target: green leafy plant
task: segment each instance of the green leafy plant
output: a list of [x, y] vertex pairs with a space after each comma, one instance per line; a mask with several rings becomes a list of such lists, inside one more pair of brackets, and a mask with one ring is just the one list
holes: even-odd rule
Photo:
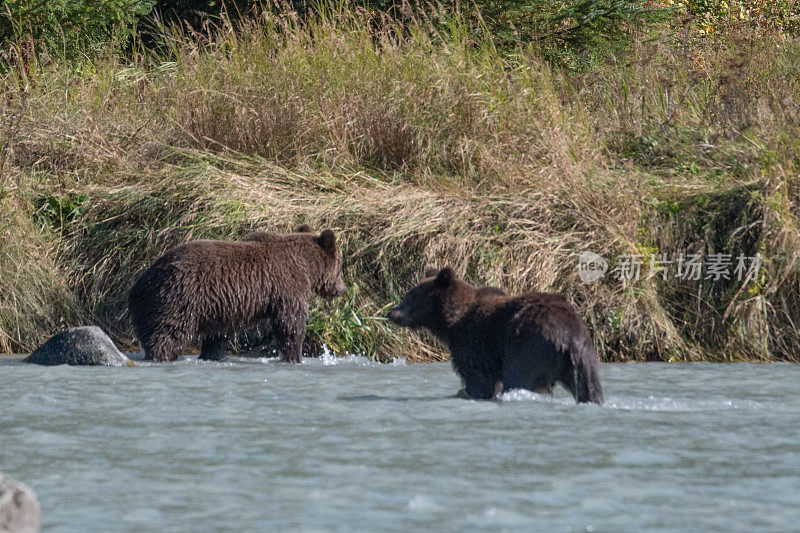
[[376, 338], [378, 331], [386, 320], [383, 316], [376, 316], [368, 311], [368, 305], [359, 305], [357, 297], [358, 289], [357, 285], [353, 285], [345, 297], [337, 300], [334, 306], [316, 306], [311, 309], [307, 327], [307, 350], [316, 355], [321, 354], [325, 347], [338, 355], [352, 354], [365, 356], [371, 359], [376, 358]]
[[52, 195], [41, 198], [38, 203], [38, 209], [36, 212], [36, 218], [40, 227], [47, 227], [55, 231], [66, 232], [71, 225], [82, 215], [86, 207], [85, 203], [88, 198], [84, 193], [67, 197]]
[[553, 2], [549, 0], [502, 0], [494, 2], [480, 1], [476, 2], [482, 18], [486, 21], [487, 30], [501, 43], [512, 45], [519, 43], [536, 43], [550, 59], [566, 59], [586, 52], [625, 47], [629, 43], [634, 31], [643, 29], [650, 23], [664, 20], [667, 11], [642, 0], [562, 0]]
[[[689, 0], [684, 2], [689, 12], [697, 18], [699, 33], [707, 35], [713, 35], [721, 31], [724, 24], [733, 22], [743, 24], [752, 24], [767, 28], [776, 29], [791, 35], [797, 35], [800, 31], [800, 4], [794, 0]], [[669, 0], [669, 3], [677, 4], [676, 0]]]
[[68, 55], [95, 50], [103, 46], [110, 38], [115, 29], [123, 30], [118, 34], [128, 36], [128, 28], [134, 23], [137, 17], [150, 12], [155, 0], [5, 0], [0, 12], [0, 42], [26, 39], [40, 46], [44, 45], [51, 51], [62, 51]]

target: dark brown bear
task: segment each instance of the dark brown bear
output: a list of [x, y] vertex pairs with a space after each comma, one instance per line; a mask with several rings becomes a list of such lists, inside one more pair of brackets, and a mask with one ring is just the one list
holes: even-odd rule
[[452, 269], [446, 268], [441, 271], [429, 270], [423, 280], [406, 295], [401, 304], [389, 313], [389, 319], [396, 324], [413, 328], [425, 327], [447, 344], [451, 352], [453, 367], [464, 381], [466, 394], [473, 398], [488, 399], [493, 397], [499, 385], [506, 391], [519, 388], [550, 393], [556, 382], [562, 383], [573, 395], [577, 402], [594, 402], [599, 404], [603, 401], [595, 349], [587, 327], [564, 297], [558, 294], [528, 293], [518, 296], [508, 296], [494, 288], [475, 288], [456, 278]]
[[342, 278], [342, 258], [337, 252], [334, 233], [327, 228], [318, 236], [308, 232], [285, 234], [253, 232], [240, 242], [205, 240], [189, 242], [171, 248], [142, 274], [129, 293], [129, 309], [135, 331], [147, 359], [171, 361], [176, 359], [184, 346], [197, 336], [202, 340], [200, 359], [217, 360], [224, 359], [228, 336], [258, 321], [269, 319], [283, 359], [290, 362], [300, 362], [308, 312], [308, 305], [312, 292], [327, 298], [346, 295], [347, 288]]

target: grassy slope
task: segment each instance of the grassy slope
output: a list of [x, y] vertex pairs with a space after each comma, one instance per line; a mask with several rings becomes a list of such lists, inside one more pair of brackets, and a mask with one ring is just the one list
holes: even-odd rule
[[[532, 289], [566, 292], [592, 327], [601, 356], [607, 360], [797, 360], [800, 346], [800, 286], [798, 282], [798, 171], [800, 167], [800, 44], [776, 36], [741, 32], [713, 41], [639, 40], [630, 53], [582, 74], [549, 69], [531, 49], [509, 55], [470, 40], [458, 22], [438, 32], [422, 21], [401, 38], [390, 24], [371, 31], [363, 18], [340, 16], [298, 28], [289, 17], [272, 16], [236, 35], [227, 30], [205, 37], [175, 36], [159, 56], [125, 62], [116, 54], [77, 66], [41, 57], [2, 76], [0, 111], [0, 351], [29, 351], [61, 326], [96, 321], [122, 343], [133, 342], [124, 308], [125, 292], [139, 272], [170, 245], [195, 237], [236, 238], [253, 229], [286, 230], [301, 222], [338, 229], [346, 260], [346, 279], [355, 287], [352, 296], [331, 306], [316, 304], [310, 324], [311, 337], [334, 348], [384, 357], [442, 358], [441, 350], [415, 334], [393, 329], [378, 317], [418, 278], [425, 264], [452, 265], [471, 282], [497, 284], [512, 292]], [[626, 286], [610, 279], [589, 286], [578, 281], [577, 254], [586, 247], [611, 259], [622, 253], [656, 254], [689, 250], [767, 256], [764, 276], [747, 284], [645, 280]]]

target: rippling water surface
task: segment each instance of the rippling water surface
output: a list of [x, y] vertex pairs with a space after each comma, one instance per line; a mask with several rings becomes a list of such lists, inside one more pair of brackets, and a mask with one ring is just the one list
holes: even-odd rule
[[44, 531], [342, 530], [475, 529], [565, 531], [799, 530], [800, 521], [800, 365], [627, 364], [601, 365], [606, 406], [576, 405], [563, 389], [550, 397], [521, 392], [507, 394], [503, 401], [470, 401], [453, 397], [460, 385], [448, 364], [379, 365], [360, 358], [307, 360], [300, 366], [283, 365], [274, 360], [233, 359], [227, 363], [200, 363], [189, 357], [176, 363], [125, 368], [89, 367], [41, 367], [6, 361], [0, 364], [0, 470], [34, 487], [42, 504]]

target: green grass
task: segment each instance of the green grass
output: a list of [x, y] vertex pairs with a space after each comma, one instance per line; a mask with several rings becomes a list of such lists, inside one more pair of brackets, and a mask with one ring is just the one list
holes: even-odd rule
[[[578, 72], [549, 66], [535, 49], [497, 50], [489, 37], [460, 24], [434, 28], [421, 18], [401, 29], [392, 23], [343, 13], [299, 23], [277, 11], [234, 32], [225, 27], [197, 37], [171, 30], [166, 48], [127, 56], [114, 50], [79, 64], [37, 56], [4, 70], [0, 83], [0, 352], [31, 350], [62, 326], [96, 322], [124, 346], [135, 342], [125, 310], [125, 294], [137, 275], [169, 246], [193, 238], [237, 239], [253, 229], [288, 231], [301, 222], [338, 231], [351, 295], [332, 304], [314, 303], [308, 330], [311, 343], [324, 343], [338, 353], [361, 353], [378, 358], [442, 359], [443, 351], [428, 336], [391, 327], [381, 316], [419, 278], [425, 265], [452, 266], [472, 283], [497, 285], [512, 293], [531, 290], [565, 292], [591, 327], [603, 360], [796, 360], [800, 349], [800, 286], [798, 278], [798, 174], [800, 163], [800, 44], [775, 33], [752, 34], [741, 27], [714, 39], [675, 38], [673, 28], [638, 36], [632, 49]], [[590, 285], [579, 282], [577, 255], [587, 248], [612, 260], [623, 253], [729, 252], [766, 257], [764, 275], [748, 283], [690, 283], [657, 277], [627, 286], [610, 279]]]

